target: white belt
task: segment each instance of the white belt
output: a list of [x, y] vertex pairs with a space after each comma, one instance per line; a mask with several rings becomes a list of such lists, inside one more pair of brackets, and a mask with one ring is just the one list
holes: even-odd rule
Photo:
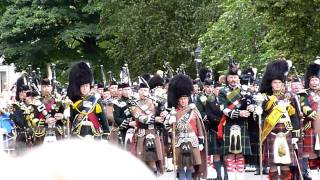
[[180, 132], [179, 137], [185, 137], [183, 138], [192, 137], [196, 137], [196, 136], [195, 132], [192, 132], [188, 133], [181, 133]]

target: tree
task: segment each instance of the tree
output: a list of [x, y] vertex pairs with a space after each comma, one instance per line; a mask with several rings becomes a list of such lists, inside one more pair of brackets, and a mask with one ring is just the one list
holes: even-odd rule
[[203, 34], [199, 40], [204, 47], [202, 55], [206, 62], [207, 62], [221, 72], [227, 69], [227, 57], [230, 53], [236, 61], [239, 62], [242, 67], [247, 67], [251, 64], [261, 67], [265, 65], [265, 61], [271, 56], [266, 50], [263, 41], [268, 29], [263, 20], [263, 16], [257, 12], [253, 3], [249, 0], [232, 0], [224, 2], [224, 12], [216, 22], [212, 23], [207, 32]]
[[0, 53], [4, 55], [6, 63], [15, 63], [19, 70], [25, 69], [29, 63], [36, 67], [45, 68], [47, 63], [57, 63], [57, 70], [62, 70], [59, 74], [66, 77], [67, 69], [70, 61], [82, 59], [87, 59], [96, 64], [100, 63], [107, 59], [105, 53], [99, 45], [99, 30], [98, 25], [100, 18], [100, 1], [88, 2], [75, 0], [71, 1], [59, 0], [15, 0], [6, 9], [2, 17], [0, 24]]
[[284, 57], [292, 60], [299, 71], [304, 73], [305, 65], [314, 60], [319, 53], [320, 38], [318, 38], [320, 34], [320, 16], [318, 12], [320, 8], [318, 1], [307, 1], [299, 0], [293, 1], [279, 0], [260, 0], [256, 1], [248, 0], [230, 0], [223, 3], [224, 12], [220, 17], [218, 21], [214, 23], [209, 27], [207, 32], [202, 35], [199, 41], [204, 45], [204, 52], [202, 54], [207, 61], [220, 70], [226, 69], [226, 56], [230, 53], [241, 63], [243, 67], [247, 67], [251, 63], [263, 70], [267, 62], [280, 57]]
[[257, 12], [258, 11], [264, 14], [265, 20], [268, 24], [270, 30], [266, 35], [264, 39], [267, 45], [268, 50], [273, 50], [277, 54], [283, 54], [287, 59], [292, 59], [300, 71], [304, 72], [305, 68], [305, 64], [307, 64], [314, 60], [316, 56], [318, 56], [320, 52], [319, 45], [320, 47], [320, 13], [319, 15], [320, 5], [318, 0], [305, 1], [301, 0], [290, 1], [282, 0], [277, 1], [273, 0], [258, 0], [256, 3]]
[[137, 75], [145, 71], [152, 73], [163, 66], [164, 61], [170, 61], [174, 68], [183, 63], [189, 67], [189, 70], [194, 69], [191, 53], [197, 45], [198, 39], [208, 26], [208, 22], [215, 21], [221, 13], [219, 7], [220, 1], [216, 1], [208, 0], [199, 2], [199, 1], [158, 0], [150, 1], [124, 1], [117, 0], [113, 1], [106, 1], [104, 8], [101, 24], [104, 38], [109, 40], [106, 46], [107, 52], [114, 61], [115, 64], [123, 64], [127, 62], [132, 70], [132, 74]]

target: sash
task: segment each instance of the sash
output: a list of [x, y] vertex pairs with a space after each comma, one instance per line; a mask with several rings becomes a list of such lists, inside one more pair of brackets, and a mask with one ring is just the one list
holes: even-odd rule
[[[77, 110], [79, 114], [83, 114], [88, 117], [88, 121], [89, 119], [93, 124], [96, 130], [100, 131], [100, 125], [98, 121], [98, 119], [94, 112], [95, 108], [96, 105], [98, 101], [97, 100], [94, 96], [90, 96], [82, 100], [80, 100], [75, 103], [74, 102], [73, 108]], [[92, 103], [92, 106], [86, 106], [82, 103], [87, 102]], [[73, 122], [76, 122], [77, 124], [81, 122], [77, 120]], [[76, 127], [75, 125], [74, 127]]]
[[[234, 90], [228, 95], [227, 96], [227, 100], [232, 103], [226, 107], [231, 110], [235, 110], [234, 109], [238, 103], [239, 99], [241, 98], [240, 89], [241, 88], [238, 88]], [[217, 133], [218, 139], [222, 139], [223, 137], [223, 127], [225, 126], [228, 116], [227, 116], [224, 114], [223, 114], [218, 126], [218, 131]]]
[[283, 114], [286, 110], [285, 107], [279, 107], [278, 105], [276, 106], [275, 106], [265, 119], [263, 127], [261, 137], [262, 135], [262, 143], [270, 133], [275, 126], [283, 115]]
[[191, 109], [186, 113], [178, 120], [177, 121], [177, 129], [179, 129], [179, 131], [186, 131], [189, 123], [191, 120], [192, 116], [193, 112], [192, 114], [193, 111]]

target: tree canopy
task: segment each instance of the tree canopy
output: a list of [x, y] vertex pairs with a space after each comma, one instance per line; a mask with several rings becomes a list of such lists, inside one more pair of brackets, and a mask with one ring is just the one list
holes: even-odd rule
[[[203, 48], [201, 56], [207, 66], [211, 67], [220, 72], [226, 69], [226, 58], [229, 53], [245, 68], [252, 64], [262, 69], [268, 61], [282, 56], [293, 61], [300, 71], [304, 71], [305, 64], [311, 62], [319, 54], [320, 36], [320, 5], [319, 0], [312, 0], [308, 1], [300, 0], [289, 1], [283, 0], [203, 0], [199, 1], [157, 0], [86, 0], [1, 0], [0, 5], [0, 54], [4, 55], [6, 63], [15, 63], [19, 70], [25, 69], [29, 63], [36, 67], [45, 68], [48, 63], [56, 63], [58, 72], [61, 79], [66, 79], [68, 70], [71, 62], [83, 59], [90, 61], [93, 69], [99, 69], [99, 65], [103, 64], [106, 70], [111, 70], [117, 74], [123, 64], [128, 63], [132, 75], [136, 76], [145, 72], [152, 73], [161, 68], [165, 61], [169, 61], [174, 68], [182, 64], [186, 64], [188, 72], [195, 75], [195, 66], [191, 55], [199, 42]], [[101, 79], [96, 70], [97, 80]]]

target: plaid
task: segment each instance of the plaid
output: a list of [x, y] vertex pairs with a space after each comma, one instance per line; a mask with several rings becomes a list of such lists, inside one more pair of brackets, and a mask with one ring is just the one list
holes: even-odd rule
[[255, 122], [251, 117], [248, 122], [249, 135], [250, 139], [252, 154], [252, 156], [259, 156], [259, 127], [258, 122]]
[[313, 128], [311, 128], [309, 129], [304, 132], [303, 147], [303, 153], [306, 154], [310, 154], [308, 155], [315, 153], [314, 149], [315, 141], [315, 133]]
[[220, 155], [222, 154], [222, 150], [223, 142], [224, 141], [218, 140], [217, 136], [217, 132], [213, 130], [209, 130], [208, 132], [207, 130], [207, 135], [208, 151], [208, 155]]
[[[263, 158], [264, 166], [275, 166], [275, 164], [273, 162], [274, 158], [273, 147], [275, 140], [276, 136], [270, 133], [266, 138], [263, 145], [263, 153], [264, 157]], [[297, 165], [294, 154], [294, 149], [292, 143], [291, 144], [292, 134], [290, 133], [288, 133], [286, 137], [289, 147], [291, 162], [293, 163], [289, 164], [295, 166]], [[276, 133], [283, 132], [287, 132], [285, 125], [283, 123], [279, 123], [273, 128], [272, 132]]]
[[222, 152], [224, 155], [230, 154], [229, 150], [230, 140], [230, 129], [232, 125], [239, 125], [241, 128], [241, 139], [242, 153], [240, 154], [247, 155], [252, 155], [251, 148], [250, 139], [248, 131], [248, 125], [246, 120], [240, 118], [238, 119], [228, 119], [226, 124], [223, 130], [224, 132]]
[[[231, 104], [240, 99], [241, 95], [240, 93], [240, 89], [238, 88], [237, 88], [233, 90], [232, 90], [228, 87], [221, 89], [220, 93], [219, 94], [219, 99], [222, 104], [226, 107]], [[227, 93], [230, 92], [230, 94]]]

